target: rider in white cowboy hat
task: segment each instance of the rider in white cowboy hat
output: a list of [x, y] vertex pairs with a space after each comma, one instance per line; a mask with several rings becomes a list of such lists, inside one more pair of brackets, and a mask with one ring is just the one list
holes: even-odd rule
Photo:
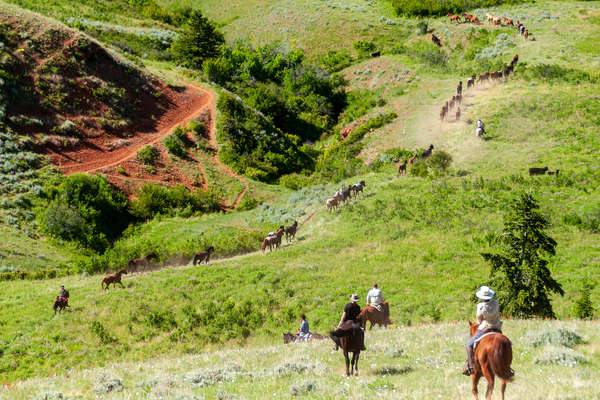
[[494, 298], [495, 292], [487, 286], [483, 286], [477, 291], [476, 296], [483, 301], [477, 304], [476, 318], [479, 324], [478, 331], [471, 337], [466, 346], [467, 350], [467, 362], [463, 370], [463, 374], [468, 376], [473, 374], [474, 368], [474, 345], [477, 340], [486, 333], [495, 331], [501, 333], [502, 322], [500, 319], [499, 302]]

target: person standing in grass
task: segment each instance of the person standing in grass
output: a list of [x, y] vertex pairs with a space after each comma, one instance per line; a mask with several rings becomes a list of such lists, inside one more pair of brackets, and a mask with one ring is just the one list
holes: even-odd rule
[[485, 334], [491, 332], [501, 332], [502, 321], [500, 319], [499, 302], [494, 298], [495, 292], [487, 286], [483, 286], [477, 291], [476, 296], [483, 301], [477, 304], [476, 313], [477, 322], [479, 323], [478, 331], [470, 338], [466, 346], [468, 359], [463, 370], [463, 374], [468, 376], [473, 374], [474, 370], [474, 343]]
[[308, 341], [312, 335], [312, 334], [309, 329], [309, 325], [306, 319], [305, 313], [300, 315], [301, 320], [301, 324], [299, 329], [297, 333], [299, 342], [300, 341]]

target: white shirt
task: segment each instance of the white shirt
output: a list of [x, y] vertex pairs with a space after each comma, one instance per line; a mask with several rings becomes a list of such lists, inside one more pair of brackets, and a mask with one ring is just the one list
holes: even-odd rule
[[478, 128], [482, 128], [484, 127], [484, 123], [480, 120], [477, 121], [477, 126]]
[[383, 295], [380, 289], [376, 288], [373, 288], [368, 292], [366, 300], [366, 304], [382, 304], [384, 300]]
[[480, 324], [477, 330], [481, 330], [491, 328], [501, 328], [502, 322], [500, 319], [499, 304], [496, 299], [492, 298], [492, 299], [477, 304], [477, 319]]

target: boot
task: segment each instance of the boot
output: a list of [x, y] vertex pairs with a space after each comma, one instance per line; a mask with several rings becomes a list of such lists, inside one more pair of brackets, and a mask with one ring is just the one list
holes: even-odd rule
[[473, 348], [469, 347], [467, 347], [467, 353], [468, 357], [464, 367], [463, 370], [463, 375], [469, 376], [473, 374], [474, 372], [474, 363], [473, 361], [474, 357], [474, 353]]

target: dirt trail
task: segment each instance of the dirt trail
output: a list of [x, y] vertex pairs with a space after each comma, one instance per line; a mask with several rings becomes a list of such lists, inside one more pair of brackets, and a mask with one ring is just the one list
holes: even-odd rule
[[95, 154], [90, 157], [93, 160], [82, 162], [70, 162], [60, 165], [64, 172], [68, 175], [75, 173], [90, 173], [115, 166], [136, 156], [138, 151], [144, 146], [154, 144], [159, 142], [171, 133], [174, 128], [180, 125], [189, 123], [213, 103], [214, 96], [212, 92], [192, 86], [187, 86], [186, 91], [193, 92], [184, 103], [178, 107], [170, 109], [157, 123], [156, 131], [152, 133], [144, 133], [138, 132], [134, 133], [134, 143], [129, 146], [106, 152], [102, 152], [101, 156]]

